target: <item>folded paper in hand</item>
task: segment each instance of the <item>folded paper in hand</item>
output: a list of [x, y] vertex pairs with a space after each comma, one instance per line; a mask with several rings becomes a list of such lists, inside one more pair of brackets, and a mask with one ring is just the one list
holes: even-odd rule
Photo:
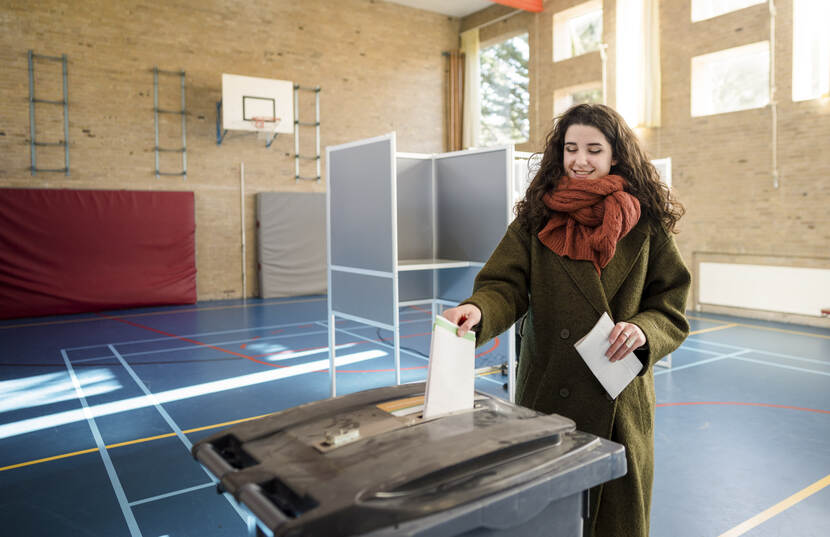
[[423, 417], [427, 419], [453, 412], [472, 409], [474, 400], [474, 368], [475, 334], [470, 332], [459, 338], [456, 333], [458, 326], [438, 314], [434, 320], [430, 351]]
[[615, 324], [605, 312], [602, 316], [589, 333], [575, 343], [575, 347], [592, 372], [612, 398], [616, 398], [619, 394], [635, 377], [643, 367], [642, 363], [631, 351], [617, 362], [611, 362], [605, 354], [610, 346], [609, 338]]

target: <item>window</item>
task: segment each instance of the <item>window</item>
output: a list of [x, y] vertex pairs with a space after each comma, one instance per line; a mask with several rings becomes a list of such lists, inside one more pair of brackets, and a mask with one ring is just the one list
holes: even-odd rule
[[715, 17], [727, 13], [745, 8], [753, 5], [765, 3], [768, 0], [691, 0], [691, 21], [695, 22]]
[[529, 126], [528, 111], [529, 97], [528, 84], [529, 80], [528, 71], [529, 49], [527, 33], [488, 47], [482, 48], [480, 54], [480, 95], [481, 107], [480, 130], [480, 143], [485, 146], [523, 142], [529, 139]]
[[769, 103], [769, 41], [765, 41], [691, 58], [692, 73], [691, 80], [691, 116], [701, 116], [762, 107]]
[[830, 18], [830, 3], [826, 0], [795, 0], [793, 6], [793, 63], [792, 98], [794, 102], [817, 98], [830, 93], [830, 35], [827, 31], [827, 22]]
[[602, 0], [593, 0], [555, 14], [553, 18], [553, 49], [554, 61], [560, 61], [594, 51], [598, 50], [602, 41]]
[[557, 116], [563, 113], [573, 105], [585, 103], [602, 103], [602, 91], [601, 82], [590, 83], [558, 89], [554, 93], [554, 100], [553, 107], [554, 115]]

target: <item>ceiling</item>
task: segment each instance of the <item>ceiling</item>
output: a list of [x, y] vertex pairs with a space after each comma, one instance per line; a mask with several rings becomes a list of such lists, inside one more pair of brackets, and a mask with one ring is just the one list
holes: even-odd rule
[[443, 14], [454, 17], [463, 17], [481, 10], [493, 5], [491, 0], [454, 0], [450, 1], [444, 0], [386, 0], [389, 2], [407, 6], [419, 9]]

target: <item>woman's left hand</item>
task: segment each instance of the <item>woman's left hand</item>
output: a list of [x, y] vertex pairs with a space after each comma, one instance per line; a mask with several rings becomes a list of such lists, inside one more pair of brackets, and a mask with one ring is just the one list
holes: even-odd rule
[[612, 363], [621, 359], [630, 352], [642, 346], [646, 343], [646, 337], [640, 328], [636, 325], [632, 323], [622, 322], [617, 322], [608, 338], [611, 344], [606, 354]]

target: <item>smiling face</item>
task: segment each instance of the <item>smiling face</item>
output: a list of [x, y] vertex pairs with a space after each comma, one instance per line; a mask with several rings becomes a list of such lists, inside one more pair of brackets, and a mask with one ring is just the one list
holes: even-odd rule
[[573, 124], [566, 129], [563, 151], [563, 165], [568, 176], [572, 178], [587, 179], [598, 179], [608, 175], [612, 166], [618, 162], [613, 158], [612, 149], [608, 141], [600, 130], [593, 126], [578, 124]]

